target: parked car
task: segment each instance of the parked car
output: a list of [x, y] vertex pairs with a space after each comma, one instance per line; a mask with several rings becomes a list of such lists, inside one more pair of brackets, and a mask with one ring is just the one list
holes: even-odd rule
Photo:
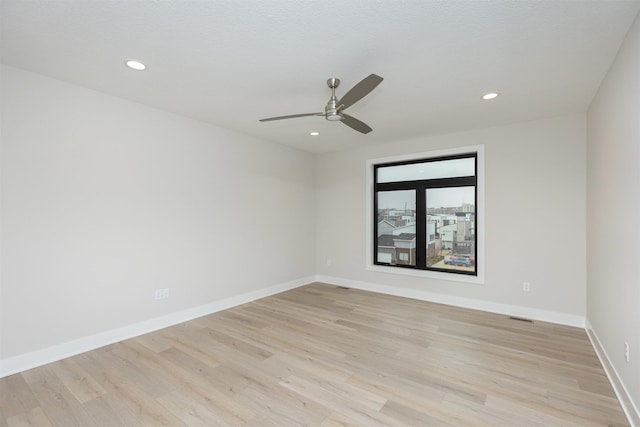
[[472, 265], [471, 261], [469, 257], [457, 256], [453, 256], [446, 259], [445, 260], [445, 264], [449, 265], [460, 266], [470, 267]]

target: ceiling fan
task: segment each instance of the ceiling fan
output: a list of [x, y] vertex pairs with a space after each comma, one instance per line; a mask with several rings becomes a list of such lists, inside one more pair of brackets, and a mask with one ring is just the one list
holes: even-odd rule
[[311, 116], [323, 116], [330, 121], [339, 121], [357, 131], [366, 134], [372, 131], [371, 127], [352, 116], [345, 114], [343, 111], [358, 101], [368, 94], [382, 82], [383, 78], [374, 74], [372, 74], [362, 80], [353, 87], [338, 101], [334, 91], [339, 85], [341, 81], [337, 78], [332, 78], [327, 80], [327, 84], [331, 90], [332, 94], [330, 99], [325, 107], [325, 111], [317, 113], [307, 113], [281, 116], [262, 119], [259, 121], [263, 122]]

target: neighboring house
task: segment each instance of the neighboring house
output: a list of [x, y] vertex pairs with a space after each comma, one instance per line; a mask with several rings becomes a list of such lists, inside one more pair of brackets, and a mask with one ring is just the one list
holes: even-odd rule
[[392, 232], [393, 235], [398, 236], [402, 234], [410, 233], [414, 235], [415, 235], [416, 231], [416, 224], [414, 223], [410, 223], [412, 224], [408, 224], [398, 227], [394, 228]]
[[429, 219], [427, 223], [427, 255], [426, 255], [428, 259], [438, 257], [440, 254], [442, 247], [438, 232], [438, 224], [436, 220]]
[[411, 265], [415, 264], [416, 252], [416, 244], [415, 223], [414, 226], [414, 233], [402, 233], [395, 236], [394, 240], [394, 244], [396, 248], [396, 253], [397, 257], [396, 262], [398, 264], [404, 264]]
[[428, 244], [436, 241], [437, 231], [437, 224], [435, 221], [429, 220], [427, 222], [427, 226], [426, 239]]
[[386, 210], [379, 211], [378, 221], [386, 221], [395, 227], [398, 227], [413, 223], [415, 223], [415, 211], [407, 210], [401, 210], [390, 209]]
[[407, 223], [405, 219], [404, 221], [402, 216], [389, 215], [385, 215], [382, 219], [393, 225], [394, 227], [403, 226]]
[[442, 248], [448, 250], [453, 250], [453, 242], [457, 240], [458, 224], [451, 224], [449, 225], [444, 225], [440, 227], [440, 236], [441, 240]]
[[379, 235], [377, 241], [377, 261], [385, 263], [396, 264], [396, 249], [394, 243], [394, 238], [396, 237], [390, 234], [386, 234], [384, 235]]
[[380, 237], [381, 235], [392, 234], [392, 230], [396, 228], [394, 224], [385, 219], [377, 223], [377, 237]]
[[466, 240], [464, 241], [453, 242], [452, 252], [457, 255], [466, 255], [473, 256], [475, 253], [475, 241], [471, 240]]
[[378, 236], [377, 245], [378, 243], [378, 254], [377, 258], [379, 262], [394, 264], [400, 264], [411, 265], [415, 264], [416, 250], [416, 244], [415, 233], [402, 233], [397, 235], [389, 234]]

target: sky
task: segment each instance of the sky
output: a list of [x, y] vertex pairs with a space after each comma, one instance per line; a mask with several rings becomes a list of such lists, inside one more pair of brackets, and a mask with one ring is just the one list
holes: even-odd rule
[[[457, 188], [447, 188], [431, 189], [427, 190], [427, 207], [431, 208], [450, 207], [458, 207], [465, 203], [474, 204], [474, 187], [459, 187]], [[378, 193], [378, 209], [406, 209], [416, 209], [415, 194], [414, 190], [403, 190], [401, 191], [386, 191]]]

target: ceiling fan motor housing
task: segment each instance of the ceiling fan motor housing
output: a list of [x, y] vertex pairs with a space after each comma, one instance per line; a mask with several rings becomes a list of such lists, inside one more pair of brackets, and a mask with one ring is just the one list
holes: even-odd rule
[[325, 107], [325, 116], [326, 120], [331, 121], [338, 121], [342, 119], [342, 116], [339, 111], [340, 106], [337, 106], [337, 98], [335, 95], [335, 89], [340, 85], [340, 79], [336, 78], [332, 78], [327, 80], [327, 84], [332, 91], [332, 95], [329, 101]]
[[342, 106], [337, 106], [337, 98], [334, 96], [332, 96], [325, 108], [325, 116], [326, 120], [333, 121], [338, 121], [342, 119], [342, 116], [340, 112], [340, 107]]

